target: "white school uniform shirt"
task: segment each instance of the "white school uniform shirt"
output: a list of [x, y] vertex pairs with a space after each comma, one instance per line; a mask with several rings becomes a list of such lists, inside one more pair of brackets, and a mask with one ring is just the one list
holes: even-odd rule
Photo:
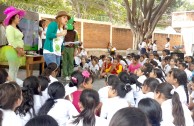
[[[174, 89], [179, 95], [180, 100], [183, 104], [187, 105], [187, 98], [186, 93], [184, 89], [184, 87], [185, 86], [181, 85], [180, 86]], [[188, 92], [187, 91], [187, 93], [188, 93]]]
[[102, 66], [104, 62], [103, 62], [101, 58], [98, 63], [99, 67], [103, 67]]
[[157, 45], [154, 43], [152, 47], [153, 51], [157, 51]]
[[[86, 62], [81, 69], [86, 70], [90, 67], [89, 66]], [[81, 67], [81, 66], [80, 65], [80, 67]]]
[[[95, 126], [108, 126], [108, 123], [106, 119], [101, 118], [97, 116], [95, 116]], [[83, 124], [83, 120], [79, 120], [81, 121], [77, 124], [75, 124], [71, 123], [75, 120], [72, 119], [70, 120], [69, 120], [66, 126], [85, 126]]]
[[77, 91], [77, 87], [76, 86], [70, 87], [69, 84], [66, 84], [65, 87], [65, 97], [71, 94], [76, 91]]
[[136, 80], [142, 84], [144, 83], [144, 81], [148, 78], [144, 75], [140, 76], [138, 76], [140, 77]]
[[92, 72], [97, 73], [99, 71], [99, 67], [97, 63], [94, 67], [92, 64], [89, 66], [89, 68]]
[[[42, 106], [43, 105], [41, 100], [41, 96], [39, 95], [33, 95], [34, 101], [34, 107], [35, 115], [38, 115], [39, 110]], [[24, 126], [30, 119], [34, 117], [32, 113], [33, 113], [33, 111], [31, 107], [30, 112], [26, 113], [25, 117], [24, 115], [18, 115], [20, 114], [16, 115], [19, 116], [22, 122], [22, 125]]]
[[127, 64], [128, 65], [129, 65], [133, 62], [131, 60], [127, 59], [126, 58]]
[[108, 93], [110, 86], [106, 86], [101, 88], [100, 88], [98, 92], [99, 94], [100, 100], [102, 103], [108, 99]]
[[147, 45], [146, 42], [143, 41], [141, 45], [141, 49], [144, 48], [146, 48]]
[[184, 71], [185, 71], [187, 75], [187, 78], [189, 81], [192, 76], [192, 72], [186, 68]]
[[170, 50], [170, 42], [167, 42], [165, 45], [165, 49]]
[[11, 110], [6, 110], [0, 109], [3, 113], [2, 119], [3, 118], [2, 122], [2, 126], [23, 126], [22, 123], [21, 118], [20, 120], [19, 116], [17, 116], [15, 112]]
[[126, 100], [130, 106], [133, 106], [131, 107], [135, 106], [134, 96], [133, 91], [132, 89], [131, 91], [129, 91], [126, 95], [124, 99], [126, 99]]
[[136, 107], [137, 105], [137, 103], [141, 100], [143, 96], [143, 92], [142, 92], [141, 88], [137, 87], [136, 84], [132, 84], [134, 85], [131, 85], [133, 92], [133, 94], [135, 101], [136, 106], [135, 104]]
[[192, 101], [194, 104], [194, 91], [192, 91], [190, 95], [191, 99], [192, 97]]
[[[50, 98], [49, 94], [48, 93], [48, 87], [43, 91], [42, 92], [42, 96], [40, 98], [42, 105], [44, 104], [46, 100]], [[58, 80], [50, 75], [49, 77], [50, 81], [48, 85], [48, 86], [52, 83], [58, 81]]]
[[154, 92], [149, 92], [145, 94], [143, 94], [138, 98], [140, 99], [137, 99], [135, 107], [139, 107], [138, 106], [139, 101], [145, 98], [149, 98], [154, 99]]
[[125, 71], [126, 67], [127, 64], [124, 62], [126, 61], [120, 60], [120, 63]]
[[[172, 113], [172, 101], [173, 100], [169, 99], [165, 101], [161, 104], [162, 114], [162, 119], [163, 121], [161, 122], [161, 126], [174, 126], [173, 121], [174, 119]], [[193, 121], [191, 116], [191, 112], [190, 111], [186, 105], [182, 104], [184, 114], [186, 126], [193, 126]]]
[[49, 115], [54, 118], [57, 122], [59, 126], [66, 126], [67, 121], [72, 118], [74, 117], [72, 116], [77, 116], [79, 114], [71, 102], [67, 100], [63, 99], [59, 99], [55, 100], [56, 103], [54, 104], [47, 114], [48, 115]]
[[110, 98], [105, 101], [102, 105], [100, 117], [105, 118], [103, 119], [107, 119], [108, 123], [109, 123], [114, 114], [119, 110], [126, 107], [129, 107], [129, 105], [127, 101], [123, 98], [121, 98], [117, 96], [117, 97]]
[[77, 56], [74, 57], [75, 63], [77, 65], [79, 65], [81, 63], [81, 59]]

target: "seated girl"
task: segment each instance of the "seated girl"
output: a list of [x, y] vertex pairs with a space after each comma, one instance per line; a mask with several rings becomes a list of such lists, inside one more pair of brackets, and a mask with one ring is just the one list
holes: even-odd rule
[[73, 81], [70, 83], [70, 87], [74, 87], [73, 86], [77, 87], [77, 90], [70, 94], [71, 95], [66, 96], [66, 99], [70, 100], [73, 104], [79, 113], [80, 112], [81, 112], [79, 105], [78, 106], [80, 96], [83, 90], [86, 89], [90, 89], [92, 88], [92, 84], [93, 80], [88, 71], [83, 71], [82, 73], [78, 71], [72, 76], [71, 80]]
[[23, 126], [22, 123], [21, 119], [17, 116], [15, 112], [17, 108], [21, 105], [22, 101], [22, 93], [21, 89], [18, 84], [17, 84], [14, 82], [8, 82], [10, 83], [1, 84], [0, 87], [0, 101], [1, 105], [0, 110], [0, 125], [3, 126]]
[[174, 90], [172, 85], [168, 83], [162, 83], [158, 85], [155, 90], [154, 97], [158, 102], [161, 106], [162, 110], [162, 121], [161, 126], [181, 126], [193, 126], [193, 121], [191, 117], [191, 113], [188, 108], [185, 104], [181, 103], [178, 93]]
[[120, 109], [127, 107], [129, 107], [129, 105], [126, 99], [124, 99], [124, 98], [128, 92], [128, 88], [126, 87], [129, 85], [124, 85], [124, 84], [120, 82], [121, 83], [115, 83], [111, 86], [109, 87], [109, 91], [108, 93], [109, 99], [108, 99], [104, 102], [103, 102], [101, 110], [100, 117], [101, 117], [108, 120], [109, 123], [111, 119], [114, 114]]
[[49, 115], [54, 118], [57, 122], [59, 126], [65, 126], [69, 118], [73, 118], [71, 117], [78, 115], [78, 113], [77, 111], [70, 101], [64, 99], [65, 93], [65, 89], [62, 83], [58, 82], [53, 82], [53, 83], [49, 85], [48, 89], [48, 93], [50, 97], [40, 109], [38, 115]]
[[107, 76], [110, 71], [110, 68], [112, 64], [111, 61], [112, 63], [112, 58], [111, 57], [107, 57], [105, 61], [102, 66], [100, 73], [100, 77], [102, 77], [102, 78]]
[[66, 126], [100, 126], [105, 125], [103, 126], [108, 126], [108, 124], [106, 120], [95, 115], [96, 111], [96, 108], [97, 110], [100, 103], [99, 96], [99, 95], [95, 90], [89, 89], [85, 89], [81, 94], [79, 102], [80, 103], [79, 105], [81, 110], [80, 114], [74, 117], [73, 119], [69, 120]]
[[131, 73], [135, 73], [133, 72], [142, 66], [139, 62], [139, 60], [140, 56], [138, 55], [134, 55], [132, 59], [132, 63], [128, 66], [128, 72]]
[[113, 59], [113, 62], [111, 66], [108, 70], [108, 72], [109, 70], [111, 74], [113, 74], [117, 75], [121, 72], [123, 71], [123, 67], [122, 66], [119, 62], [119, 59]]

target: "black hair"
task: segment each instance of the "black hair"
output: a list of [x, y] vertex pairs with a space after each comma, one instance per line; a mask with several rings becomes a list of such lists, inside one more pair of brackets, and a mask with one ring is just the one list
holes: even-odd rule
[[47, 115], [47, 114], [51, 108], [52, 108], [55, 103], [55, 101], [56, 99], [60, 99], [64, 97], [65, 95], [65, 89], [62, 83], [61, 83], [57, 81], [52, 83], [51, 83], [48, 88], [48, 93], [50, 97], [44, 104], [40, 109], [38, 113], [38, 115]]
[[179, 96], [177, 92], [174, 92], [174, 94], [171, 94], [172, 89], [173, 91], [173, 86], [170, 84], [166, 82], [164, 83], [162, 83], [157, 86], [155, 90], [156, 93], [162, 93], [165, 97], [165, 99], [172, 99], [172, 114], [174, 119], [173, 123], [175, 124], [173, 125], [180, 126], [185, 126], [185, 118], [183, 109], [182, 104], [179, 98]]
[[150, 88], [150, 92], [154, 92], [156, 87], [157, 87], [158, 84], [159, 86], [159, 81], [157, 79], [153, 78], [147, 78], [144, 82], [143, 84], [149, 87]]
[[117, 57], [119, 60], [123, 60], [127, 65], [127, 62], [123, 57], [122, 55], [117, 55]]
[[[19, 86], [16, 82], [8, 82], [10, 83], [5, 83], [0, 85], [0, 108], [6, 110], [13, 110], [16, 102], [19, 98], [20, 100], [22, 95], [21, 90], [21, 88]], [[1, 109], [0, 111], [0, 125], [2, 125], [3, 117], [3, 113]]]
[[189, 96], [188, 92], [187, 83], [188, 82], [187, 79], [187, 75], [185, 71], [175, 68], [172, 68], [170, 72], [168, 73], [173, 75], [173, 78], [177, 79], [177, 81], [179, 85], [183, 85], [184, 87], [185, 92], [186, 94], [187, 99], [187, 103], [189, 103]]
[[2, 84], [6, 82], [8, 77], [8, 74], [6, 70], [2, 68], [0, 68], [0, 84]]
[[149, 121], [149, 124], [152, 126], [160, 126], [160, 122], [162, 121], [162, 110], [160, 105], [156, 100], [149, 98], [143, 98], [145, 99], [141, 99], [138, 104], [138, 108], [145, 113]]
[[166, 38], [167, 42], [171, 41], [170, 40], [170, 38]]
[[152, 60], [151, 59], [150, 64], [151, 64], [156, 67], [158, 66], [158, 63], [156, 61]]
[[54, 71], [58, 71], [58, 67], [56, 63], [49, 63], [48, 65], [43, 72], [42, 75], [45, 76], [49, 77], [52, 73]]
[[191, 62], [193, 62], [194, 60], [194, 58], [191, 56], [188, 57], [191, 58]]
[[166, 82], [166, 80], [164, 76], [163, 75], [163, 71], [161, 69], [155, 68], [151, 71], [153, 71], [157, 78], [158, 78], [162, 81], [160, 82]]
[[[18, 111], [17, 111], [20, 115], [24, 115], [24, 116], [29, 112], [31, 117], [32, 117], [36, 115], [34, 107], [34, 100], [33, 95], [41, 95], [41, 92], [39, 90], [40, 86], [38, 78], [34, 76], [29, 76], [31, 77], [27, 77], [24, 81], [23, 84], [22, 93], [23, 97], [23, 101], [20, 107], [18, 107]], [[30, 110], [32, 109], [32, 114]]]
[[153, 67], [150, 63], [144, 63], [144, 67], [146, 67], [142, 69], [142, 71], [146, 77], [149, 77], [150, 72], [152, 71]]
[[181, 65], [186, 69], [188, 67], [186, 63], [182, 62], [178, 64]]
[[91, 78], [92, 80], [92, 77], [86, 78], [82, 75], [82, 72], [78, 71], [74, 71], [71, 75], [71, 77], [69, 85], [71, 87], [75, 86], [78, 87], [83, 83], [85, 82], [86, 84]]
[[119, 81], [119, 80], [118, 76], [114, 75], [108, 75], [105, 79], [105, 83], [106, 81], [109, 86], [110, 86], [114, 83], [118, 83]]
[[132, 58], [136, 61], [138, 61], [140, 59], [140, 55], [134, 55]]
[[[81, 59], [83, 59], [84, 58], [87, 63], [87, 57], [86, 56], [82, 56]], [[83, 65], [81, 61], [80, 65], [83, 69]]]
[[143, 113], [140, 109], [132, 107], [129, 107], [121, 109], [115, 113], [110, 122], [109, 126], [148, 126], [148, 120], [145, 114], [146, 113]]
[[92, 89], [86, 89], [82, 91], [80, 98], [80, 102], [82, 105], [84, 109], [83, 110], [79, 115], [74, 117], [76, 119], [73, 122], [73, 124], [78, 124], [82, 119], [83, 121], [83, 125], [86, 126], [95, 126], [96, 119], [95, 118], [95, 111], [100, 102], [99, 96], [98, 92]]
[[[117, 83], [113, 83], [111, 87], [112, 87], [112, 90], [116, 90], [117, 94], [117, 96], [122, 97], [120, 98], [124, 98], [126, 95], [131, 89], [127, 87], [129, 86], [127, 85], [126, 85], [121, 82]], [[129, 89], [130, 89], [130, 90], [129, 91]]]
[[129, 75], [127, 72], [121, 72], [121, 74], [120, 72], [118, 76], [120, 80], [123, 84], [125, 84], [126, 89], [127, 87], [128, 92], [132, 90], [131, 85], [131, 83]]
[[137, 82], [138, 76], [134, 74], [130, 74], [129, 77], [130, 83], [131, 85], [135, 84], [140, 90], [142, 85], [138, 80]]
[[107, 55], [102, 55], [101, 54], [100, 59], [104, 59], [106, 56]]
[[59, 126], [56, 120], [52, 117], [48, 115], [40, 115], [42, 116], [37, 116], [31, 119], [27, 122], [25, 126]]
[[41, 87], [41, 91], [43, 91], [47, 88], [50, 81], [48, 77], [42, 76], [38, 76], [39, 83]]

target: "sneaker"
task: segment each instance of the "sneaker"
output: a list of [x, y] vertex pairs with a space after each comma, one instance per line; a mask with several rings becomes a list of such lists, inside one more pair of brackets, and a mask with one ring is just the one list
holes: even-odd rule
[[67, 81], [71, 80], [70, 79], [67, 75], [66, 80]]

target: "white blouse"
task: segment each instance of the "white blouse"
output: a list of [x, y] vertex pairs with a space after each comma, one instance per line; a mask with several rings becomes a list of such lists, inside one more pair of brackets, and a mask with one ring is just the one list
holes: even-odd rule
[[100, 117], [105, 118], [103, 119], [107, 119], [108, 123], [109, 123], [114, 114], [119, 110], [126, 107], [129, 107], [129, 105], [127, 101], [123, 98], [121, 98], [117, 96], [117, 97], [110, 98], [105, 101], [102, 105]]
[[98, 93], [99, 93], [100, 100], [102, 103], [108, 99], [108, 93], [110, 86], [104, 86], [106, 87], [101, 87], [103, 88], [99, 89]]
[[67, 121], [73, 117], [73, 116], [77, 116], [79, 114], [71, 102], [67, 100], [63, 99], [59, 99], [55, 100], [56, 102], [53, 106], [49, 111], [47, 114], [51, 116], [58, 122], [59, 126], [66, 126]]
[[[108, 126], [108, 124], [107, 120], [104, 119], [97, 116], [95, 116], [95, 120], [96, 118], [95, 122], [95, 126]], [[70, 120], [69, 120], [66, 126], [85, 126], [83, 124], [83, 120], [82, 120], [77, 124], [75, 124], [71, 123], [75, 120], [72, 119]]]
[[3, 117], [1, 118], [3, 118], [2, 122], [2, 126], [22, 126], [22, 122], [20, 118], [18, 118], [20, 117], [16, 115], [14, 111], [10, 110], [6, 110], [0, 109], [3, 113]]
[[165, 45], [165, 49], [170, 50], [170, 42], [167, 42]]
[[[180, 87], [175, 88], [175, 90], [179, 95], [180, 100], [183, 104], [187, 105], [187, 98], [186, 93], [184, 89], [184, 86], [182, 85], [178, 86]], [[187, 93], [188, 93], [188, 92], [187, 91]], [[189, 96], [189, 95], [188, 94], [188, 96]]]
[[[165, 101], [161, 104], [162, 112], [162, 119], [163, 121], [161, 122], [161, 126], [174, 126], [173, 121], [174, 119], [172, 113], [172, 101], [173, 100], [169, 99]], [[183, 109], [184, 113], [185, 120], [186, 126], [193, 126], [193, 121], [191, 115], [191, 113], [186, 105], [182, 104]], [[169, 125], [166, 125], [167, 124]]]

